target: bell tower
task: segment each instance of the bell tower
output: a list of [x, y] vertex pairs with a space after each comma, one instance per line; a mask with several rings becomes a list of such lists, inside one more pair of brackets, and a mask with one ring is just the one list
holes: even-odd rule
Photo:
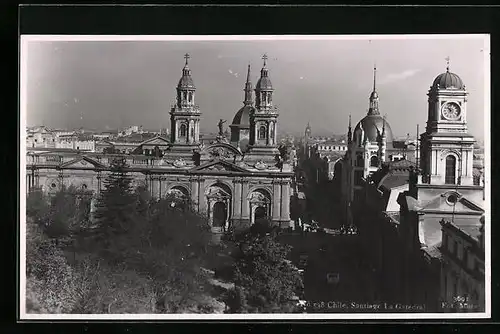
[[200, 119], [201, 113], [198, 106], [195, 103], [195, 93], [196, 89], [191, 75], [191, 71], [188, 65], [188, 61], [190, 58], [189, 54], [185, 54], [185, 65], [182, 71], [182, 76], [176, 88], [177, 94], [175, 103], [171, 108], [170, 114], [171, 126], [171, 139], [172, 150], [190, 151], [199, 146], [200, 139], [199, 135]]
[[272, 102], [274, 90], [271, 83], [266, 65], [268, 57], [265, 54], [262, 58], [264, 62], [261, 71], [261, 75], [255, 87], [256, 102], [255, 108], [250, 115], [250, 130], [249, 155], [260, 155], [274, 158], [280, 152], [277, 148], [277, 119], [279, 115], [277, 109]]
[[422, 175], [422, 182], [437, 185], [473, 185], [473, 148], [475, 141], [472, 135], [467, 132], [466, 114], [467, 110], [467, 90], [461, 79], [457, 74], [450, 72], [448, 56], [446, 71], [436, 77], [428, 93], [428, 116], [426, 130], [421, 136], [420, 168]]

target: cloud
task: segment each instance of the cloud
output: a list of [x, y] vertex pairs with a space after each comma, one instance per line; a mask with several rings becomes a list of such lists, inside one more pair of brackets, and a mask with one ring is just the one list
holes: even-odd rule
[[413, 69], [409, 70], [406, 70], [402, 72], [398, 73], [394, 73], [390, 74], [383, 78], [378, 82], [381, 84], [385, 84], [394, 82], [406, 79], [413, 76], [417, 73], [420, 72], [420, 69]]

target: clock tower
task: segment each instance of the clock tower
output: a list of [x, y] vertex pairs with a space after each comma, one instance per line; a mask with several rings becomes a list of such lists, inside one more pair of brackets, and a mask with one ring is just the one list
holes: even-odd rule
[[473, 147], [475, 140], [467, 131], [466, 115], [467, 111], [467, 90], [460, 77], [449, 70], [449, 57], [446, 72], [436, 77], [428, 93], [428, 116], [426, 130], [421, 136], [420, 168], [424, 179], [431, 184], [456, 185], [473, 185]]

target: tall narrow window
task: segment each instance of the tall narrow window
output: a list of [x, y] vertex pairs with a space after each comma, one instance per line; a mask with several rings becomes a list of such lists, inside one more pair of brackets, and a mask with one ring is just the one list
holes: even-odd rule
[[455, 184], [456, 180], [455, 169], [456, 171], [456, 159], [453, 155], [449, 155], [446, 157], [445, 176], [445, 183], [448, 184]]
[[259, 136], [258, 134], [259, 139], [266, 139], [266, 127], [264, 126], [260, 126], [259, 131]]
[[180, 132], [179, 136], [182, 137], [186, 137], [187, 128], [185, 124], [181, 124], [180, 128]]
[[359, 167], [364, 167], [364, 161], [363, 156], [362, 154], [358, 154], [356, 160], [356, 166]]
[[189, 92], [189, 97], [188, 101], [191, 103], [193, 100], [193, 92]]

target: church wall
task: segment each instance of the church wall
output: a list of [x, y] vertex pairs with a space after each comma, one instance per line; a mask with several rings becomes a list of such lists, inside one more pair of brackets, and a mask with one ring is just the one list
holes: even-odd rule
[[[150, 191], [153, 197], [164, 197], [171, 188], [184, 188], [191, 200], [196, 210], [203, 213], [208, 213], [207, 191], [216, 184], [224, 184], [231, 191], [231, 200], [228, 212], [231, 222], [241, 228], [249, 226], [252, 219], [252, 206], [249, 199], [252, 193], [259, 191], [268, 195], [269, 199], [267, 206], [271, 219], [275, 224], [288, 226], [290, 219], [290, 189], [291, 179], [287, 179], [268, 177], [228, 175], [189, 175], [155, 174], [150, 175], [140, 172], [131, 172], [133, 186], [146, 185]], [[43, 190], [49, 192], [57, 191], [63, 185], [67, 186], [72, 185], [80, 188], [84, 184], [91, 190], [97, 193], [104, 189], [103, 182], [108, 172], [104, 171], [99, 173], [94, 170], [70, 169], [61, 171], [54, 169], [39, 169], [34, 172], [27, 170], [27, 187], [43, 186]]]

